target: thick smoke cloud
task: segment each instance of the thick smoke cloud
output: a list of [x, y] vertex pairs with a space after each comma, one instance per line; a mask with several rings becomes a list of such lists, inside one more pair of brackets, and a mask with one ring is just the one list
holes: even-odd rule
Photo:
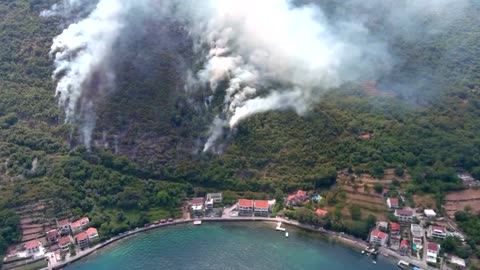
[[[55, 38], [52, 48], [56, 69], [53, 77], [59, 81], [56, 90], [61, 105], [65, 108], [68, 122], [82, 122], [85, 144], [90, 146], [90, 139], [94, 126], [95, 98], [114, 88], [115, 75], [110, 66], [110, 59], [114, 57], [113, 48], [128, 21], [126, 16], [135, 9], [153, 10], [159, 18], [182, 24], [189, 30], [195, 51], [200, 56], [201, 70], [184, 70], [189, 75], [188, 86], [208, 85], [212, 92], [222, 91], [224, 95], [222, 112], [214, 118], [204, 150], [218, 151], [217, 144], [225, 135], [225, 131], [234, 128], [243, 120], [254, 114], [275, 110], [293, 110], [300, 115], [304, 114], [321, 99], [324, 92], [350, 82], [377, 79], [388, 74], [399, 60], [391, 53], [390, 44], [396, 38], [415, 39], [439, 32], [451, 17], [449, 11], [453, 5], [460, 11], [469, 0], [376, 0], [322, 1], [318, 4], [312, 1], [264, 0], [208, 0], [203, 1], [157, 0], [99, 0], [92, 12], [83, 19], [70, 25], [62, 34]], [[371, 30], [372, 24], [390, 26], [389, 33]], [[70, 0], [69, 5], [78, 6], [81, 1]]]

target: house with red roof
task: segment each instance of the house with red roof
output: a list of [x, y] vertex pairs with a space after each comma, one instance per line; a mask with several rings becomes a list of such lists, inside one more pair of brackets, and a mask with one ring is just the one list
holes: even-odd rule
[[439, 253], [440, 249], [440, 245], [436, 243], [432, 242], [429, 242], [427, 245], [427, 262], [432, 263], [437, 263], [437, 257]]
[[65, 237], [61, 237], [58, 241], [58, 244], [61, 250], [66, 251], [70, 250], [69, 249], [71, 244], [72, 244], [72, 240], [70, 236], [63, 236]]
[[403, 239], [400, 243], [400, 250], [403, 255], [406, 255], [408, 252], [410, 248], [410, 244], [408, 240]]
[[399, 208], [399, 202], [398, 198], [388, 198], [387, 200], [387, 204], [390, 209], [395, 209]]
[[400, 234], [401, 228], [400, 224], [399, 224], [395, 222], [391, 222], [390, 225], [390, 232], [391, 236], [399, 236]]
[[428, 237], [431, 238], [445, 239], [447, 235], [446, 227], [440, 226], [431, 225], [428, 229], [427, 234]]
[[[203, 213], [204, 209], [204, 198], [202, 197], [196, 197], [198, 198], [194, 198], [188, 202], [188, 203], [190, 209], [194, 214], [195, 215], [200, 215]], [[213, 204], [212, 205], [213, 207]]]
[[257, 216], [268, 216], [268, 215], [270, 211], [269, 201], [267, 200], [255, 200], [254, 203], [254, 214]]
[[64, 219], [64, 220], [57, 221], [57, 227], [59, 232], [63, 235], [70, 234], [71, 230], [71, 223], [68, 219]]
[[307, 192], [302, 190], [298, 190], [293, 194], [289, 195], [286, 200], [286, 204], [290, 206], [297, 206], [301, 205], [306, 202], [307, 198], [308, 200]]
[[80, 248], [83, 249], [89, 247], [89, 238], [87, 233], [86, 232], [82, 232], [75, 236], [75, 241]]
[[238, 207], [239, 215], [242, 216], [249, 216], [253, 215], [254, 207], [254, 201], [252, 200], [244, 199], [240, 199], [238, 203]]
[[369, 242], [374, 245], [383, 246], [385, 246], [388, 240], [388, 234], [384, 233], [377, 229], [375, 229], [370, 233], [370, 237]]
[[96, 228], [91, 227], [87, 229], [86, 232], [89, 238], [90, 243], [91, 241], [99, 238], [99, 236], [98, 232]]
[[84, 230], [85, 228], [89, 223], [89, 219], [88, 217], [84, 217], [80, 219], [71, 223], [71, 228], [73, 233], [75, 233]]
[[315, 212], [317, 216], [321, 216], [322, 217], [327, 215], [328, 213], [328, 211], [323, 209], [318, 208]]
[[51, 243], [55, 243], [57, 242], [59, 238], [59, 234], [57, 230], [51, 230], [47, 232], [46, 235], [47, 240]]
[[42, 243], [40, 241], [36, 240], [32, 240], [24, 244], [24, 247], [27, 253], [28, 256], [33, 255], [40, 252], [42, 247]]

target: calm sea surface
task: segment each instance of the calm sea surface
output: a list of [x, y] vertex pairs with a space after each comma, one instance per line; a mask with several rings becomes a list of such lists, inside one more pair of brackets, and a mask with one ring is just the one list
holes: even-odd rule
[[128, 238], [105, 248], [67, 267], [66, 270], [125, 270], [138, 269], [147, 270], [154, 269], [171, 270], [196, 269], [217, 269], [221, 270], [234, 269], [308, 269], [343, 270], [347, 269], [358, 270], [376, 269], [381, 270], [397, 269], [393, 263], [379, 256], [377, 264], [373, 264], [371, 258], [363, 255], [359, 252], [340, 245], [331, 243], [321, 238], [318, 234], [308, 233], [289, 227], [289, 238], [284, 237], [284, 233], [274, 231], [274, 223], [205, 223], [200, 226], [182, 225], [158, 229]]

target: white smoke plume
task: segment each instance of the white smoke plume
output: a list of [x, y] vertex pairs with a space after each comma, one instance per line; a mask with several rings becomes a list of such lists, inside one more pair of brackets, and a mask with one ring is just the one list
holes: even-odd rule
[[[371, 17], [378, 10], [392, 24], [398, 24], [399, 31], [390, 35], [418, 37], [415, 31], [417, 23], [430, 20], [428, 31], [436, 32], [440, 25], [447, 23], [445, 16], [453, 5], [460, 8], [469, 0], [375, 0], [369, 1], [355, 0], [337, 1], [340, 7], [334, 15], [327, 13], [313, 0], [300, 4], [287, 0], [206, 0], [202, 1], [188, 0], [99, 0], [97, 5], [87, 17], [69, 26], [62, 34], [55, 38], [51, 51], [55, 56], [55, 67], [54, 78], [58, 80], [56, 92], [61, 105], [65, 107], [67, 121], [86, 122], [83, 133], [85, 144], [89, 146], [94, 124], [90, 94], [104, 91], [112, 87], [114, 76], [109, 65], [113, 46], [128, 21], [125, 17], [135, 7], [155, 10], [159, 17], [182, 23], [189, 31], [197, 52], [204, 52], [203, 68], [193, 72], [195, 78], [189, 77], [189, 85], [194, 81], [208, 84], [212, 91], [224, 91], [223, 110], [213, 121], [204, 150], [218, 151], [215, 147], [227, 130], [236, 126], [243, 120], [254, 114], [275, 110], [293, 110], [301, 116], [320, 100], [325, 91], [353, 81], [376, 79], [390, 71], [396, 60], [390, 53], [388, 38], [371, 33], [367, 24], [376, 19]], [[103, 78], [101, 83], [91, 81], [100, 72]], [[69, 0], [71, 5], [77, 5], [80, 0]], [[185, 73], [192, 74], [190, 69]], [[81, 113], [88, 109], [89, 113]]]

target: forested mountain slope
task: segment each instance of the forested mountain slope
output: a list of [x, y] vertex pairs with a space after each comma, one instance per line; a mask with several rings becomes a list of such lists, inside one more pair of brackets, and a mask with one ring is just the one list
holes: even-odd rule
[[[190, 54], [185, 44], [174, 53], [165, 50], [160, 41], [175, 36], [181, 29], [175, 27], [160, 29], [152, 40], [146, 40], [143, 54], [127, 56], [118, 63], [118, 88], [115, 96], [105, 100], [99, 110], [92, 151], [88, 153], [80, 142], [76, 127], [63, 124], [64, 117], [54, 98], [54, 83], [51, 78], [52, 61], [48, 54], [52, 38], [59, 34], [65, 21], [61, 18], [38, 16], [41, 11], [56, 1], [18, 0], [0, 2], [0, 210], [0, 254], [8, 244], [20, 241], [18, 221], [13, 212], [16, 207], [42, 199], [52, 199], [58, 207], [51, 216], [59, 217], [88, 215], [100, 229], [100, 234], [105, 237], [159, 218], [177, 214], [183, 198], [207, 190], [226, 190], [230, 200], [247, 191], [252, 196], [272, 196], [277, 192], [290, 192], [296, 189], [326, 188], [333, 184], [338, 170], [351, 167], [380, 177], [386, 168], [399, 167], [408, 169], [413, 179], [406, 191], [413, 193], [442, 193], [449, 190], [461, 189], [462, 185], [455, 174], [458, 170], [467, 170], [480, 177], [480, 40], [479, 8], [474, 4], [467, 14], [441, 34], [423, 42], [400, 41], [395, 48], [401, 60], [392, 75], [379, 81], [377, 92], [367, 92], [362, 83], [330, 91], [313, 110], [302, 118], [291, 111], [259, 114], [241, 123], [230, 138], [223, 154], [201, 153], [201, 140], [206, 134], [213, 113], [199, 101], [204, 97], [192, 97], [181, 91], [183, 83], [178, 77], [173, 62], [183, 59], [185, 65], [195, 65], [194, 61], [184, 56]], [[129, 57], [143, 59], [144, 66], [129, 66]], [[216, 110], [222, 97], [215, 97], [210, 109]], [[371, 140], [359, 140], [361, 134], [372, 134]], [[149, 25], [152, 30], [161, 26]]]

